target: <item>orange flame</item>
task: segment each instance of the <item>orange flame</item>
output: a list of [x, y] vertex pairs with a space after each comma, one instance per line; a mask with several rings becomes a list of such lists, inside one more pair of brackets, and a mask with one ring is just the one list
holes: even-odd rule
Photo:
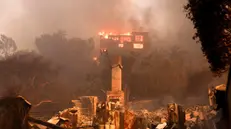
[[125, 33], [121, 35], [131, 35], [131, 33], [129, 32]]
[[101, 32], [100, 32], [97, 34], [103, 37], [106, 39], [108, 39], [109, 35], [128, 35], [128, 36], [132, 34], [129, 32], [120, 34], [111, 32], [107, 33], [103, 31]]
[[106, 32], [100, 32], [97, 34], [102, 35], [106, 34], [104, 33]]

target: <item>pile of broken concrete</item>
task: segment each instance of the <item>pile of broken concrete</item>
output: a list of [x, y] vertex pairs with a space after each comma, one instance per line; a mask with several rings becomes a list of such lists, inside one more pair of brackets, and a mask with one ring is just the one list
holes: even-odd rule
[[[212, 122], [215, 117], [216, 119], [217, 112], [208, 106], [205, 106], [197, 105], [195, 106], [191, 106], [185, 107], [185, 125], [189, 128], [197, 126], [207, 126], [206, 123], [208, 124], [208, 120], [210, 122]], [[168, 117], [167, 109], [165, 108], [159, 108], [159, 109], [152, 111], [143, 110], [139, 111], [135, 111], [136, 118], [137, 117], [141, 117], [145, 118], [148, 122], [154, 125], [164, 124], [163, 123], [164, 121], [165, 123]]]

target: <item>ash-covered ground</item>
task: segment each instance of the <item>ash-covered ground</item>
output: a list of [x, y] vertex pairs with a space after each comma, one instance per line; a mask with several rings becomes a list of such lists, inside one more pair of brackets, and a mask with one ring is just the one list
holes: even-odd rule
[[[219, 112], [218, 112], [214, 110], [209, 106], [208, 107], [208, 103], [201, 104], [197, 104], [202, 100], [200, 98], [192, 97], [191, 98], [187, 98], [182, 105], [185, 112], [185, 126], [191, 129], [195, 129], [199, 128], [206, 129], [216, 129], [216, 124], [219, 120], [220, 116]], [[129, 104], [130, 111], [134, 112], [137, 118], [138, 117], [145, 118], [149, 124], [150, 123], [156, 125], [160, 124], [164, 121], [163, 120], [167, 121], [168, 115], [167, 108], [167, 104], [170, 103], [174, 103], [174, 98], [169, 96], [161, 99], [143, 100], [131, 102]]]

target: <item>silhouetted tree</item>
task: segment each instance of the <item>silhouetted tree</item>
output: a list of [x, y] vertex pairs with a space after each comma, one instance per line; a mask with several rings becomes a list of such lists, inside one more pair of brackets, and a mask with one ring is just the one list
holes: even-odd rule
[[[202, 50], [204, 54], [207, 58], [210, 65], [211, 70], [215, 75], [219, 75], [225, 72], [229, 69], [231, 70], [230, 68], [231, 60], [231, 51], [230, 53], [231, 47], [231, 14], [231, 10], [230, 5], [231, 7], [231, 1], [227, 0], [188, 0], [188, 4], [185, 7], [186, 13], [187, 11], [187, 16], [193, 23], [196, 30], [196, 35], [195, 33], [194, 39], [198, 39], [196, 40], [201, 43], [202, 47]], [[231, 123], [231, 122], [228, 118], [231, 114], [231, 92], [230, 85], [231, 77], [229, 74], [228, 78], [227, 89], [226, 88], [227, 94], [227, 105], [224, 109], [224, 116], [226, 120], [228, 120], [227, 123]], [[228, 72], [231, 74], [231, 71]]]
[[1, 60], [0, 63], [0, 83], [1, 91], [5, 92], [1, 94], [6, 94], [6, 95], [10, 94], [21, 95], [26, 97], [30, 100], [35, 101], [41, 101], [35, 99], [40, 99], [43, 97], [38, 98], [38, 95], [45, 91], [46, 87], [51, 85], [56, 82], [55, 81], [56, 77], [58, 73], [56, 68], [54, 67], [46, 60], [41, 56], [33, 52], [26, 52], [20, 51], [11, 56], [7, 57], [5, 60]]
[[38, 49], [41, 54], [42, 55], [61, 67], [60, 71], [61, 73], [59, 77], [59, 80], [62, 85], [65, 85], [67, 90], [73, 91], [77, 91], [78, 95], [84, 94], [84, 92], [80, 92], [80, 91], [85, 90], [85, 92], [90, 91], [96, 87], [93, 87], [89, 88], [88, 86], [93, 84], [95, 83], [91, 82], [85, 80], [87, 75], [88, 74], [92, 72], [93, 54], [92, 54], [94, 47], [94, 40], [91, 38], [84, 40], [86, 39], [74, 38], [68, 38], [64, 31], [59, 31], [52, 34], [44, 34], [38, 37], [35, 42]]
[[72, 38], [68, 39], [66, 36], [65, 32], [61, 31], [58, 31], [58, 32], [51, 34], [44, 34], [37, 38], [35, 42], [38, 49], [41, 54], [49, 58], [57, 63], [64, 65], [75, 66], [77, 66], [77, 64], [84, 64], [84, 61], [88, 60], [92, 60], [92, 58], [91, 53], [94, 47], [94, 44], [93, 39], [84, 40], [79, 38]]
[[202, 47], [202, 50], [204, 54], [207, 58], [210, 65], [211, 71], [219, 75], [220, 74], [226, 71], [231, 61], [230, 59], [231, 57], [229, 52], [230, 40], [231, 40], [230, 33], [230, 14], [229, 10], [230, 10], [229, 4], [231, 4], [226, 0], [188, 0], [188, 4], [185, 7], [185, 8], [187, 12], [187, 16], [194, 24], [194, 26], [197, 31], [195, 34], [194, 39], [201, 43]]
[[[131, 80], [129, 85], [131, 86], [132, 94], [139, 95], [145, 95], [142, 97], [151, 97], [163, 95], [172, 95], [176, 97], [181, 97], [177, 95], [183, 94], [187, 86], [188, 76], [188, 69], [186, 64], [188, 60], [187, 59], [184, 55], [186, 56], [187, 52], [183, 50], [178, 47], [174, 46], [175, 47], [171, 47], [168, 49], [155, 49], [148, 55], [144, 57], [139, 61], [136, 62], [137, 67], [132, 71], [131, 76]], [[140, 89], [141, 87], [139, 86], [142, 86], [142, 90]]]
[[0, 57], [2, 58], [6, 58], [11, 55], [15, 52], [16, 52], [17, 48], [15, 41], [11, 38], [4, 35], [0, 35]]
[[[212, 82], [213, 78], [212, 73], [207, 69], [201, 69], [203, 70], [199, 70], [195, 72], [196, 71], [190, 71], [190, 73], [188, 73], [188, 80], [187, 95], [190, 96], [190, 95], [193, 96], [197, 96], [195, 95], [200, 96], [202, 94], [206, 93], [207, 91], [207, 89], [208, 85]], [[207, 96], [206, 94], [205, 96]]]

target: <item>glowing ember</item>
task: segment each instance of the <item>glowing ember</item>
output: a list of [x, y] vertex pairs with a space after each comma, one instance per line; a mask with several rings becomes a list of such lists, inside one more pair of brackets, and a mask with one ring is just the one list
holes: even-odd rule
[[106, 48], [102, 48], [101, 51], [102, 52], [107, 52], [107, 49]]
[[93, 60], [96, 61], [97, 59], [97, 57], [93, 57]]

